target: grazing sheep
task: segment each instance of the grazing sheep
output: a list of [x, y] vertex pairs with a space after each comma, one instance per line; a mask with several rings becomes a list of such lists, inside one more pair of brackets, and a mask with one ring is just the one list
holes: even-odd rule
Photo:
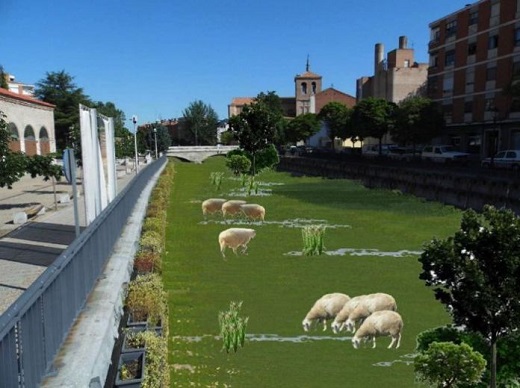
[[247, 218], [253, 220], [260, 219], [258, 220], [264, 221], [265, 215], [265, 209], [263, 206], [256, 204], [244, 204], [239, 206], [242, 212], [246, 217]]
[[327, 319], [333, 319], [336, 315], [350, 298], [348, 295], [341, 293], [329, 293], [331, 294], [326, 294], [317, 300], [307, 314], [302, 322], [303, 329], [307, 332], [314, 321], [323, 322], [324, 327], [322, 331], [325, 331], [327, 327]]
[[225, 254], [224, 252], [227, 247], [231, 248], [236, 256], [238, 247], [242, 247], [242, 253], [246, 253], [247, 249], [247, 245], [251, 239], [255, 237], [256, 233], [254, 229], [242, 228], [230, 228], [223, 231], [219, 234], [218, 240], [220, 245], [220, 249], [223, 257], [225, 258]]
[[222, 211], [222, 205], [227, 201], [226, 199], [218, 198], [209, 198], [211, 199], [204, 200], [202, 203], [202, 212], [205, 219], [208, 214], [211, 214]]
[[348, 318], [350, 314], [357, 306], [367, 295], [361, 295], [352, 298], [344, 304], [344, 305], [341, 309], [337, 314], [331, 326], [334, 333], [337, 334], [342, 331], [345, 327], [345, 322]]
[[392, 338], [390, 345], [388, 346], [389, 350], [396, 342], [395, 348], [399, 348], [400, 344], [401, 336], [403, 325], [402, 317], [397, 312], [391, 311], [377, 311], [368, 316], [356, 332], [352, 339], [353, 347], [358, 349], [362, 340], [365, 342], [372, 340], [373, 345], [372, 348], [376, 348], [376, 337], [381, 336], [391, 336]]
[[246, 204], [246, 201], [242, 200], [229, 200], [222, 204], [222, 211], [224, 219], [227, 215], [231, 215], [233, 216], [241, 213], [241, 205], [242, 205]]
[[356, 324], [361, 322], [371, 314], [377, 311], [381, 311], [385, 310], [396, 311], [397, 307], [395, 299], [391, 295], [383, 293], [373, 293], [366, 296], [350, 313], [345, 322], [348, 331], [354, 332]]

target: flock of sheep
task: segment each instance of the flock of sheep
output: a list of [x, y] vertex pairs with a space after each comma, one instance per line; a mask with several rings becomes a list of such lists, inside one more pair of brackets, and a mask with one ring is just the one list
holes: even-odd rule
[[[376, 348], [376, 336], [388, 336], [392, 338], [389, 348], [396, 344], [394, 348], [399, 348], [403, 324], [402, 317], [396, 312], [397, 306], [395, 299], [390, 294], [378, 293], [357, 296], [352, 298], [342, 293], [332, 293], [324, 295], [316, 301], [307, 314], [302, 322], [303, 330], [309, 331], [313, 323], [323, 323], [323, 330], [327, 330], [327, 320], [333, 320], [331, 327], [335, 334], [345, 330], [355, 333], [352, 339], [353, 347], [358, 349], [361, 342], [372, 341], [372, 348]], [[355, 325], [359, 325], [357, 331]]]
[[[220, 212], [225, 220], [227, 216], [236, 216], [243, 215], [248, 219], [253, 221], [257, 220], [264, 221], [265, 215], [265, 208], [257, 204], [249, 204], [242, 200], [228, 200], [221, 198], [211, 198], [202, 202], [202, 212], [205, 219], [211, 214]], [[230, 228], [221, 232], [218, 237], [221, 254], [225, 259], [225, 251], [226, 247], [231, 248], [236, 255], [237, 251], [241, 247], [241, 253], [246, 253], [247, 249], [247, 245], [256, 235], [256, 230], [249, 228]]]
[[[331, 293], [324, 295], [316, 301], [303, 320], [302, 325], [305, 332], [309, 331], [313, 323], [323, 323], [323, 330], [327, 330], [327, 321], [333, 319], [331, 327], [335, 335], [345, 330], [355, 333], [352, 339], [353, 345], [357, 350], [362, 342], [372, 341], [372, 348], [376, 348], [376, 336], [390, 336], [392, 340], [388, 348], [399, 348], [403, 324], [402, 317], [396, 312], [397, 306], [395, 299], [390, 294], [378, 293], [357, 296], [352, 298], [342, 293]], [[224, 219], [228, 216], [237, 216], [241, 215], [252, 221], [257, 220], [264, 221], [265, 215], [265, 208], [257, 204], [248, 204], [243, 200], [228, 200], [221, 198], [211, 198], [202, 202], [202, 212], [205, 220], [209, 214], [221, 213]], [[220, 233], [218, 237], [221, 254], [225, 259], [225, 248], [230, 247], [236, 255], [237, 251], [241, 247], [241, 253], [246, 253], [248, 244], [256, 235], [256, 230], [249, 228], [228, 228]]]

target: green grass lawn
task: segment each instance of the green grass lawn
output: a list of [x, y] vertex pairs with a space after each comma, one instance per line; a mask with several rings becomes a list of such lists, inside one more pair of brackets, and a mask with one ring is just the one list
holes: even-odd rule
[[[240, 193], [241, 183], [226, 170], [223, 157], [214, 157], [201, 164], [175, 163], [176, 172], [168, 214], [167, 240], [163, 276], [169, 300], [170, 318], [169, 357], [172, 387], [371, 387], [414, 387], [413, 367], [409, 362], [414, 351], [416, 335], [420, 332], [449, 322], [449, 316], [418, 277], [421, 269], [417, 259], [424, 243], [435, 237], [447, 237], [459, 227], [461, 212], [453, 208], [384, 190], [368, 190], [355, 181], [322, 179], [317, 177], [294, 177], [287, 173], [267, 172], [257, 176], [262, 195]], [[300, 323], [316, 299], [329, 292], [342, 292], [352, 296], [383, 291], [394, 296], [405, 325], [400, 349], [387, 349], [390, 338], [378, 338], [376, 349], [365, 347], [355, 351], [350, 341], [351, 334], [334, 335], [330, 329], [325, 332], [318, 329], [305, 334]], [[213, 216], [205, 223], [201, 210], [201, 201], [213, 197], [240, 199], [266, 207], [265, 223], [223, 223], [221, 217]], [[219, 337], [218, 313], [229, 308], [230, 301], [243, 301], [241, 315], [249, 317], [246, 344], [235, 353], [225, 353]], [[256, 236], [249, 244], [248, 255], [235, 255], [227, 249], [225, 261], [221, 255], [217, 239], [220, 231], [233, 226], [255, 228]], [[319, 256], [302, 256], [302, 226], [308, 224], [326, 224], [325, 243], [326, 253]], [[214, 172], [226, 172], [220, 191], [210, 183], [210, 175]]]

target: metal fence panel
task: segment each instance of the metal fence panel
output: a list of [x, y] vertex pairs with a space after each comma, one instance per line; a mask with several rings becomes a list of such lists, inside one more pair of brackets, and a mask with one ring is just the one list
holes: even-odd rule
[[117, 241], [139, 197], [151, 178], [167, 163], [167, 157], [163, 157], [142, 170], [90, 225], [82, 233], [39, 277], [0, 318], [0, 388], [33, 387], [38, 386], [45, 374], [50, 372], [52, 363], [75, 320], [83, 308]]

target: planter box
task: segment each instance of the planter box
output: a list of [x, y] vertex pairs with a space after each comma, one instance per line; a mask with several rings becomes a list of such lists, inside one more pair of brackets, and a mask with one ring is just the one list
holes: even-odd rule
[[145, 331], [155, 331], [156, 335], [158, 336], [162, 336], [163, 334], [162, 327], [149, 328], [135, 327], [130, 327], [132, 328], [127, 328], [128, 331], [124, 338], [121, 350], [121, 353], [125, 353], [139, 351], [144, 351], [146, 350], [146, 346], [145, 346], [138, 348], [133, 347], [129, 344], [128, 337], [132, 335], [133, 333], [137, 333]]
[[[133, 351], [135, 352], [122, 353], [119, 358], [117, 375], [114, 387], [135, 388], [141, 387], [142, 380], [144, 376], [145, 358], [145, 351]], [[121, 372], [124, 367], [131, 372], [133, 376], [127, 379], [122, 379]]]
[[130, 328], [142, 328], [143, 330], [147, 328], [147, 322], [145, 321], [134, 321], [132, 315], [133, 314], [129, 314], [126, 326]]

